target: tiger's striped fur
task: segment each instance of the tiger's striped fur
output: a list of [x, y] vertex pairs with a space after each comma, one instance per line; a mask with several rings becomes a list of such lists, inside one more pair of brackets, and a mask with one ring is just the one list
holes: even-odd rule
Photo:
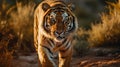
[[78, 24], [76, 16], [72, 13], [72, 11], [69, 7], [69, 6], [64, 3], [65, 2], [54, 0], [46, 0], [39, 4], [35, 11], [34, 18], [34, 44], [37, 50], [39, 59], [42, 65], [42, 67], [56, 67], [58, 66], [54, 63], [53, 58], [57, 56], [55, 55], [58, 54], [59, 58], [59, 67], [70, 67], [70, 64], [72, 53], [73, 48], [71, 42], [72, 44], [73, 38], [73, 34], [74, 36], [76, 29], [77, 31]]

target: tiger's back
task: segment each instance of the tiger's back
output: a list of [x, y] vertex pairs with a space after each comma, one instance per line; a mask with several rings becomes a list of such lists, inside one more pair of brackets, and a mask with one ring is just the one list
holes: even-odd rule
[[53, 60], [54, 57], [56, 56], [53, 54], [57, 52], [59, 55], [59, 67], [68, 67], [70, 66], [70, 62], [72, 54], [72, 46], [71, 44], [73, 39], [73, 35], [74, 35], [77, 29], [78, 24], [77, 23], [77, 19], [75, 15], [73, 14], [71, 8], [70, 10], [70, 6], [66, 5], [64, 2], [55, 0], [49, 1], [45, 0], [47, 1], [44, 1], [36, 8], [34, 16], [34, 43], [38, 53], [39, 59], [43, 67], [56, 67], [56, 65]]

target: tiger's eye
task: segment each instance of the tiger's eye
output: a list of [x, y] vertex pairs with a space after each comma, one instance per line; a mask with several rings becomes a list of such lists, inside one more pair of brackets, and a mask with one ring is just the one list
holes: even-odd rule
[[70, 22], [68, 25], [68, 30], [71, 30], [73, 26], [73, 23]]
[[51, 19], [52, 24], [55, 24], [55, 20], [56, 19], [52, 18]]

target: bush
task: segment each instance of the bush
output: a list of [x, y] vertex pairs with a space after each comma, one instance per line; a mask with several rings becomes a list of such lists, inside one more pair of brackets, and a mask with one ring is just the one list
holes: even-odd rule
[[98, 24], [92, 25], [92, 29], [93, 30], [89, 31], [89, 34], [90, 36], [88, 40], [92, 47], [120, 47], [120, 3], [115, 3], [117, 4], [113, 3], [109, 3], [108, 10], [109, 8], [109, 12], [107, 13], [103, 13], [101, 17], [101, 20], [102, 22]]
[[33, 38], [33, 18], [34, 8], [34, 4], [32, 3], [28, 3], [30, 4], [25, 5], [20, 2], [16, 2], [16, 6], [15, 4], [14, 6], [9, 8], [5, 5], [7, 5], [6, 3], [0, 4], [4, 6], [4, 10], [3, 8], [1, 8], [0, 13], [0, 67], [9, 67], [13, 66], [11, 65], [11, 61], [17, 56], [16, 50], [17, 52], [22, 50], [22, 54], [24, 51], [25, 53], [29, 52], [34, 51]]
[[[2, 30], [0, 30], [0, 67], [11, 67], [11, 62], [13, 58], [13, 53], [16, 49], [17, 45], [17, 38], [14, 33], [12, 29], [10, 27], [8, 28], [9, 27], [5, 28]], [[0, 26], [1, 26], [1, 25], [0, 24]]]
[[1, 7], [0, 8], [0, 67], [11, 67], [11, 62], [13, 58], [13, 54], [16, 49], [17, 45], [17, 41], [18, 39], [11, 25], [9, 25], [8, 20], [8, 12], [9, 10], [8, 5], [4, 0], [1, 5], [0, 3], [0, 6], [3, 6]]
[[14, 30], [17, 35], [19, 40], [18, 39], [18, 43], [19, 47], [18, 45], [19, 51], [27, 53], [30, 52], [34, 51], [33, 38], [33, 21], [34, 23], [33, 19], [34, 9], [35, 4], [31, 2], [27, 3], [29, 4], [24, 5], [23, 3], [19, 2], [16, 3], [16, 8], [17, 10], [12, 11], [10, 15], [10, 19], [8, 20], [11, 25], [12, 25]]
[[78, 55], [82, 56], [86, 55], [89, 50], [89, 44], [87, 40], [88, 36], [88, 32], [85, 30], [81, 28], [80, 28], [77, 33], [76, 38], [77, 39], [73, 42], [75, 43], [74, 48], [77, 54]]

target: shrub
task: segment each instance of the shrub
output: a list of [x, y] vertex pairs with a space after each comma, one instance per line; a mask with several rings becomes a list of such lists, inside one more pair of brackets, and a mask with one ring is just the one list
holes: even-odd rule
[[[17, 48], [17, 38], [14, 33], [12, 29], [10, 27], [8, 28], [9, 27], [5, 28], [2, 30], [0, 30], [0, 67], [11, 67], [11, 62], [13, 58], [13, 51], [14, 53], [16, 46]], [[0, 26], [2, 26], [1, 24]]]
[[77, 54], [78, 55], [82, 56], [86, 55], [89, 50], [89, 44], [87, 40], [88, 36], [88, 32], [85, 30], [81, 28], [80, 28], [77, 33], [76, 38], [77, 39], [73, 42], [75, 43], [74, 48]]
[[19, 2], [16, 3], [16, 8], [17, 10], [12, 11], [10, 17], [9, 22], [13, 27], [14, 30], [17, 35], [19, 40], [18, 39], [18, 43], [19, 47], [18, 45], [19, 51], [26, 52], [26, 53], [29, 52], [34, 51], [33, 38], [33, 18], [34, 8], [35, 4], [31, 2], [27, 3], [29, 4], [24, 5], [23, 3]]
[[109, 8], [109, 12], [107, 13], [103, 13], [101, 17], [101, 21], [103, 21], [98, 24], [92, 25], [92, 29], [93, 30], [89, 31], [89, 33], [90, 36], [88, 40], [92, 47], [120, 47], [120, 3], [115, 3], [117, 4], [113, 3], [109, 3], [108, 10]]
[[12, 56], [16, 56], [15, 52], [19, 50], [19, 51], [22, 50], [23, 50], [22, 52], [32, 51], [34, 50], [33, 43], [33, 18], [34, 4], [32, 3], [28, 3], [30, 4], [25, 5], [19, 2], [16, 2], [16, 6], [15, 4], [14, 6], [9, 8], [3, 3], [4, 7], [4, 9], [1, 8], [0, 13], [0, 67], [11, 67], [11, 61], [12, 61], [14, 57]]
[[16, 34], [15, 34], [13, 29], [12, 26], [10, 26], [7, 19], [8, 19], [8, 10], [9, 12], [8, 4], [4, 1], [2, 1], [2, 3], [0, 5], [1, 6], [3, 7], [0, 7], [0, 67], [11, 67], [11, 62], [13, 58], [13, 52], [14, 52], [17, 45], [17, 39], [18, 41]]

